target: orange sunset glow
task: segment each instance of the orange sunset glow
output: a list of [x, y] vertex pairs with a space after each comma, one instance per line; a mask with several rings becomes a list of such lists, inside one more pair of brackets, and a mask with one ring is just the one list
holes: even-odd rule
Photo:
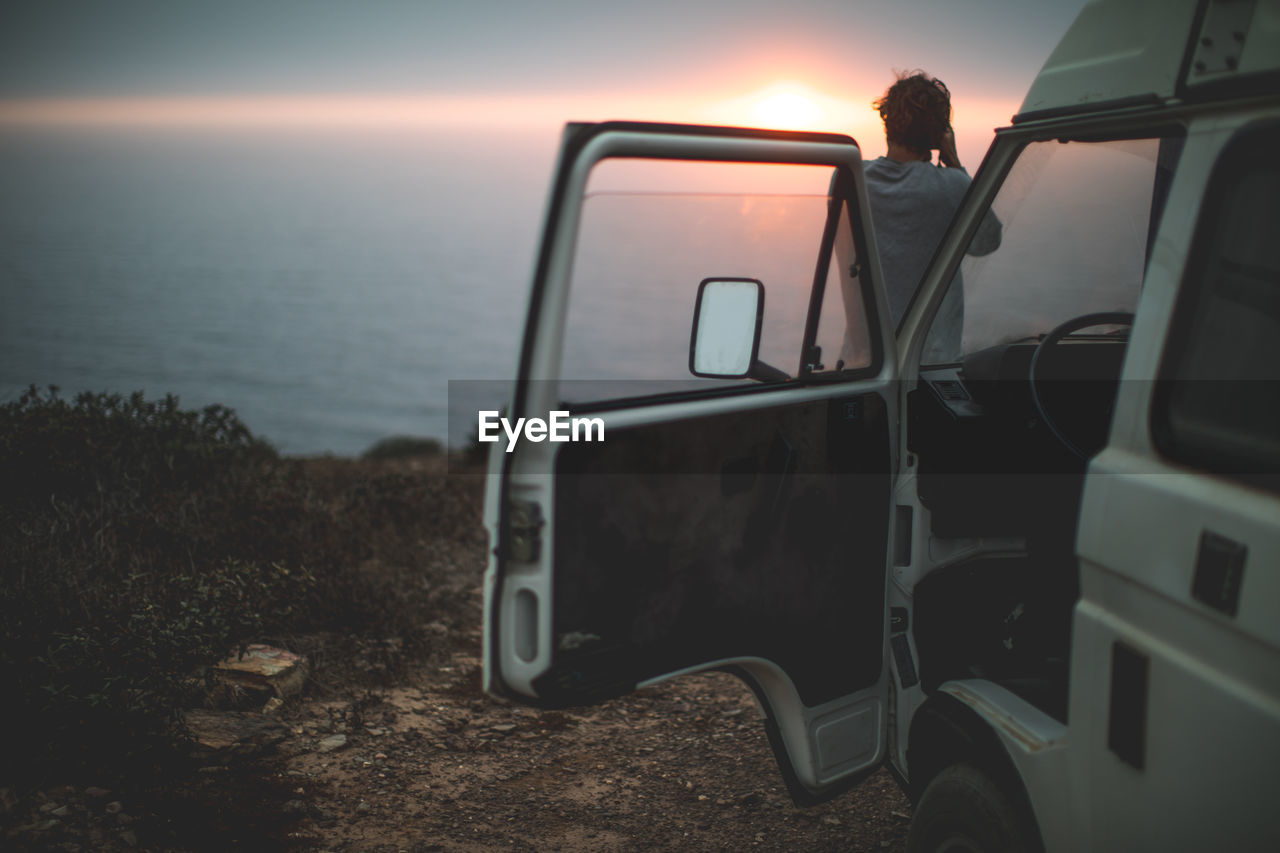
[[162, 125], [409, 125], [530, 123], [619, 118], [740, 125], [792, 130], [835, 130], [847, 128], [858, 105], [854, 100], [829, 96], [800, 83], [782, 82], [747, 93], [666, 94], [636, 93], [613, 95], [593, 93], [522, 95], [327, 96], [323, 95], [72, 98], [0, 101], [0, 123], [17, 124]]
[[[883, 151], [883, 128], [870, 103], [883, 89], [875, 84], [837, 95], [796, 80], [781, 80], [747, 92], [660, 93], [550, 93], [538, 95], [505, 95], [329, 96], [319, 95], [77, 98], [0, 100], [0, 126], [197, 127], [210, 129], [244, 127], [363, 129], [471, 127], [482, 129], [539, 129], [553, 131], [568, 121], [627, 119], [834, 132], [852, 135], [862, 144], [865, 156], [876, 156]], [[993, 128], [1007, 124], [1019, 105], [1016, 99], [987, 99], [956, 94], [954, 124], [962, 161], [973, 171], [989, 143]]]
[[41, 125], [202, 126], [233, 125], [292, 126], [343, 125], [366, 126], [444, 125], [526, 120], [530, 114], [528, 99], [475, 96], [326, 96], [322, 95], [264, 96], [143, 97], [40, 99], [0, 102], [0, 123]]

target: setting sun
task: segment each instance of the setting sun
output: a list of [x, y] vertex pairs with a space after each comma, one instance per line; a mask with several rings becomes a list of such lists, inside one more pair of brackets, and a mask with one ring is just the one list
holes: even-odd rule
[[837, 97], [798, 81], [782, 79], [761, 88], [710, 102], [702, 118], [714, 123], [782, 130], [824, 131], [845, 133], [862, 131], [861, 124], [874, 115], [869, 108], [859, 110], [860, 94]]
[[808, 129], [819, 123], [822, 118], [822, 110], [812, 94], [802, 87], [789, 85], [773, 87], [765, 91], [752, 109], [752, 118], [756, 124], [766, 127], [791, 130]]

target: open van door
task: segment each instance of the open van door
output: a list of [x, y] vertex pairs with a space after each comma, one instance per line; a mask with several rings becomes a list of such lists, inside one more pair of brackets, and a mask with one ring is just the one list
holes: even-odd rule
[[481, 419], [481, 437], [492, 440], [486, 520], [494, 547], [486, 575], [485, 688], [493, 694], [545, 709], [602, 702], [673, 674], [727, 668], [749, 681], [766, 710], [772, 743], [794, 797], [803, 801], [833, 793], [878, 767], [885, 753], [888, 706], [886, 571], [897, 441], [896, 355], [881, 288], [857, 144], [846, 136], [627, 123], [568, 126], [550, 197], [513, 398], [507, 410]]

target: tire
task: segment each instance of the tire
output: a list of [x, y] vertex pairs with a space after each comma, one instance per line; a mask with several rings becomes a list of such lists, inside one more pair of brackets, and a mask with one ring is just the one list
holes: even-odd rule
[[1028, 808], [1019, 804], [984, 771], [970, 764], [955, 764], [944, 768], [927, 786], [916, 808], [906, 844], [907, 853], [1035, 853], [1042, 849]]

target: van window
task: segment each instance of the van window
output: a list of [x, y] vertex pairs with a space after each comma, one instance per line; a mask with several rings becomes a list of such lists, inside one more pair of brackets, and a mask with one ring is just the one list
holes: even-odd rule
[[[1156, 201], [1162, 200], [1170, 165], [1162, 159], [1160, 138], [1101, 142], [1063, 142], [1054, 140], [1030, 143], [1022, 150], [990, 208], [1004, 225], [1000, 245], [993, 253], [974, 249], [963, 260], [945, 303], [957, 308], [937, 314], [926, 341], [923, 362], [956, 361], [955, 347], [943, 343], [956, 337], [954, 325], [962, 325], [960, 356], [996, 345], [1041, 336], [1071, 318], [1099, 311], [1133, 311], [1141, 288]], [[954, 300], [954, 289], [961, 288], [963, 300]]]
[[1280, 126], [1272, 125], [1245, 130], [1225, 148], [1214, 171], [1201, 213], [1162, 363], [1151, 423], [1157, 447], [1168, 456], [1217, 473], [1243, 477], [1280, 492], [1280, 389], [1280, 164], [1273, 155], [1280, 142]]
[[[846, 313], [845, 301], [866, 302], [862, 282], [823, 271], [827, 285], [817, 337], [822, 359], [801, 357], [836, 169], [825, 166], [698, 162], [617, 158], [599, 162], [590, 174], [577, 236], [561, 362], [561, 399], [575, 403], [596, 403], [723, 386], [759, 386], [756, 380], [697, 379], [689, 373], [689, 346], [699, 282], [708, 278], [752, 278], [764, 283], [765, 299], [759, 359], [788, 377], [800, 375], [802, 364], [833, 371], [844, 350], [846, 370], [870, 364], [867, 324], [860, 304]], [[829, 266], [837, 270], [857, 267], [848, 215], [841, 216]]]

